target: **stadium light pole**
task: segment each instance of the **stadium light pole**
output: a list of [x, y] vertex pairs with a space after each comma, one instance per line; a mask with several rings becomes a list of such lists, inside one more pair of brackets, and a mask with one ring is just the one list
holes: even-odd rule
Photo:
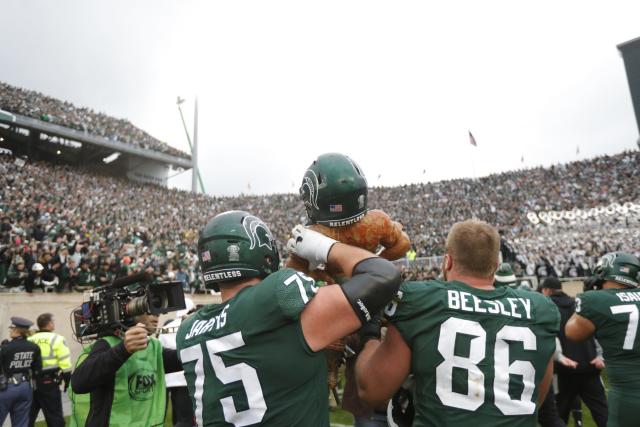
[[197, 194], [197, 180], [199, 172], [198, 165], [198, 147], [197, 143], [198, 137], [198, 101], [196, 96], [195, 100], [194, 117], [194, 134], [192, 154], [193, 169], [192, 176], [192, 191]]
[[[197, 166], [197, 151], [194, 155], [194, 144], [192, 144], [191, 138], [185, 121], [183, 113], [181, 109], [181, 104], [185, 103], [185, 99], [183, 99], [178, 96], [176, 101], [185, 133], [189, 146], [192, 156], [192, 160], [193, 164], [192, 169], [192, 191], [197, 193], [197, 188], [195, 182], [195, 176], [197, 176], [198, 181], [200, 185], [200, 192], [205, 193], [204, 187], [199, 170]], [[197, 118], [198, 114], [197, 103], [197, 99], [196, 97], [195, 120], [194, 127], [195, 135], [196, 140], [197, 138]]]

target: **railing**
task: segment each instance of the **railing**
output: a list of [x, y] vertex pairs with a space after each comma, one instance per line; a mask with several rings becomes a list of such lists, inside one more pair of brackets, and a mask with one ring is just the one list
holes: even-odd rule
[[[392, 262], [397, 266], [402, 267], [421, 269], [427, 271], [434, 267], [441, 268], [444, 256], [433, 256], [431, 257], [416, 257], [412, 262], [406, 258], [403, 258]], [[563, 285], [563, 290], [571, 296], [575, 296], [577, 294], [582, 292], [582, 284], [588, 277], [564, 277], [558, 279]], [[525, 276], [516, 278], [518, 285], [525, 283], [527, 283], [531, 286], [532, 290], [536, 290], [539, 288], [540, 282], [537, 276]]]
[[412, 268], [419, 268], [428, 270], [434, 267], [442, 268], [443, 256], [433, 256], [431, 257], [417, 257], [411, 261], [406, 258], [401, 259], [393, 261], [394, 264], [398, 266], [404, 266]]

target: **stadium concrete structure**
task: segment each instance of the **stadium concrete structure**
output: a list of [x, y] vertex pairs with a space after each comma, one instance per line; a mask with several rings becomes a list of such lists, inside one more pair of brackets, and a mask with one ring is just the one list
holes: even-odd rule
[[43, 160], [86, 167], [107, 175], [125, 177], [133, 181], [155, 184], [166, 187], [170, 170], [187, 170], [193, 167], [192, 159], [180, 157], [118, 141], [10, 112], [0, 111], [0, 148], [11, 150], [14, 155], [19, 156], [25, 155], [34, 160]]
[[[617, 47], [623, 58], [627, 76], [630, 92], [638, 129], [640, 132], [640, 37], [628, 41], [620, 44]], [[640, 148], [640, 138], [638, 141], [638, 145]]]

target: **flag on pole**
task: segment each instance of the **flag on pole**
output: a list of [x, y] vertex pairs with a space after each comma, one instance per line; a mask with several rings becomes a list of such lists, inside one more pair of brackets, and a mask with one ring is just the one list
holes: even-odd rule
[[470, 144], [476, 147], [477, 147], [477, 144], [475, 139], [471, 132], [469, 130], [469, 134]]

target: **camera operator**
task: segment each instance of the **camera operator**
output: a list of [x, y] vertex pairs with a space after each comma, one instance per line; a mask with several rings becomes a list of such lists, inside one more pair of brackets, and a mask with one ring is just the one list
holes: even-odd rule
[[143, 314], [133, 318], [136, 324], [124, 333], [124, 340], [115, 331], [103, 332], [93, 345], [86, 359], [79, 361], [71, 379], [72, 391], [77, 394], [91, 393], [88, 415], [84, 418], [83, 409], [74, 404], [71, 425], [94, 427], [114, 425], [141, 426], [150, 426], [163, 425], [166, 403], [165, 372], [174, 372], [182, 369], [175, 350], [163, 350], [159, 341], [149, 336], [158, 327], [158, 315]]

